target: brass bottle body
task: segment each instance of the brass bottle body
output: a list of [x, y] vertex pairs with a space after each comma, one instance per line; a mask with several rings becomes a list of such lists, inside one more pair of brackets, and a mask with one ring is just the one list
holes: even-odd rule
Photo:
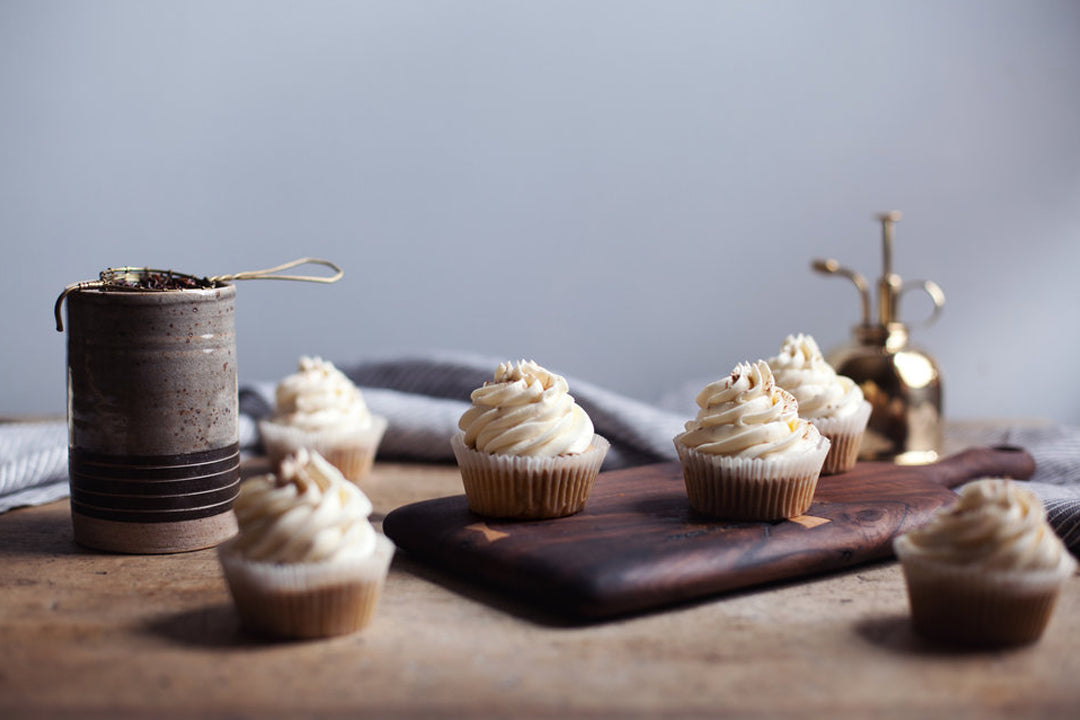
[[854, 327], [855, 343], [831, 352], [827, 359], [839, 374], [849, 377], [862, 389], [864, 396], [872, 405], [872, 412], [859, 454], [859, 460], [889, 460], [903, 464], [922, 464], [936, 461], [941, 453], [943, 423], [941, 376], [936, 362], [925, 352], [908, 344], [907, 327], [901, 323], [894, 322], [886, 324], [865, 324]]

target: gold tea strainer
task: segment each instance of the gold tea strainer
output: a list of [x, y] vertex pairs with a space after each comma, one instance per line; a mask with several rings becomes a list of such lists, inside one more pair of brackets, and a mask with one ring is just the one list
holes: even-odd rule
[[[233, 281], [262, 279], [299, 281], [322, 283], [334, 283], [343, 277], [343, 271], [335, 264], [327, 260], [304, 257], [267, 269], [204, 277], [168, 270], [129, 266], [107, 269], [101, 272], [98, 280], [77, 282], [67, 286], [57, 299], [54, 308], [57, 331], [63, 332], [61, 309], [64, 299], [71, 293], [86, 290], [131, 291], [146, 292], [164, 292], [214, 288]], [[306, 264], [321, 265], [332, 269], [335, 274], [328, 276], [292, 275], [277, 274], [283, 271]]]

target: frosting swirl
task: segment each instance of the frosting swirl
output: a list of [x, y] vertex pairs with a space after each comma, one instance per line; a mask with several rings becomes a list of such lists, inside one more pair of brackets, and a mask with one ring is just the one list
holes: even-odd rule
[[360, 559], [368, 556], [375, 550], [376, 532], [367, 519], [372, 510], [371, 502], [357, 486], [345, 480], [339, 471], [319, 454], [302, 449], [282, 462], [280, 478], [271, 474], [252, 478], [242, 483], [234, 508], [240, 530], [235, 546], [240, 554], [251, 560], [285, 564]]
[[788, 335], [782, 344], [778, 355], [769, 359], [768, 363], [777, 384], [792, 394], [797, 399], [800, 416], [809, 419], [845, 417], [857, 412], [864, 399], [861, 389], [850, 378], [837, 374], [824, 358], [815, 340], [809, 334]]
[[594, 430], [591, 420], [569, 393], [566, 380], [531, 361], [501, 363], [496, 370], [493, 379], [471, 393], [472, 407], [463, 414], [458, 425], [465, 435], [466, 446], [488, 454], [549, 457], [582, 453], [591, 446]]
[[807, 421], [799, 417], [799, 406], [791, 394], [777, 386], [767, 363], [760, 360], [753, 364], [740, 362], [728, 377], [706, 385], [696, 398], [699, 409], [696, 419], [687, 422], [683, 433], [675, 439], [681, 443], [700, 452], [733, 457], [763, 458], [781, 454], [802, 451], [817, 444], [820, 433]]
[[330, 362], [317, 357], [302, 356], [299, 361], [298, 372], [283, 379], [276, 387], [274, 422], [313, 432], [335, 429], [347, 430], [365, 428], [371, 424], [372, 418], [360, 391], [348, 378]]
[[990, 570], [1053, 570], [1073, 560], [1046, 520], [1045, 510], [1039, 498], [1030, 491], [1009, 480], [997, 478], [987, 478], [967, 484], [961, 491], [959, 501], [948, 509], [940, 511], [924, 527], [911, 531], [897, 540], [906, 552], [944, 563], [978, 567]]

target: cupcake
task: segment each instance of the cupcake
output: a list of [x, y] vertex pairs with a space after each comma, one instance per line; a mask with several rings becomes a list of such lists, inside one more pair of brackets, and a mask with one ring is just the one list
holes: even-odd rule
[[357, 484], [370, 472], [380, 442], [387, 426], [387, 419], [370, 413], [358, 388], [330, 362], [305, 356], [300, 358], [297, 372], [283, 379], [276, 387], [274, 415], [259, 423], [260, 434], [272, 467], [278, 468], [284, 458], [302, 448], [316, 451], [341, 471], [345, 478]]
[[807, 334], [790, 335], [784, 340], [778, 355], [767, 361], [777, 384], [796, 397], [800, 416], [810, 421], [832, 444], [821, 473], [827, 475], [845, 472], [854, 466], [858, 457], [860, 445], [871, 413], [871, 404], [865, 400], [859, 386], [850, 378], [840, 375], [827, 363], [814, 339]]
[[686, 423], [684, 432], [674, 438], [691, 507], [700, 512], [723, 519], [761, 521], [772, 521], [802, 515], [810, 506], [824, 460], [829, 450], [829, 443], [812, 424], [799, 416], [797, 402], [791, 394], [776, 385], [767, 363], [760, 360], [754, 364], [740, 363], [727, 378], [708, 384], [695, 398], [700, 409], [695, 420]]
[[376, 531], [367, 519], [373, 507], [362, 491], [317, 453], [302, 449], [282, 462], [280, 475], [257, 476], [243, 483], [234, 506], [240, 533], [217, 550], [229, 589], [244, 624], [255, 631], [283, 638], [313, 638], [348, 634], [366, 627], [372, 619], [394, 551], [392, 542]]
[[477, 514], [494, 518], [540, 519], [561, 517], [577, 513], [584, 507], [609, 446], [608, 441], [595, 433], [591, 419], [569, 394], [566, 380], [531, 361], [499, 364], [493, 378], [471, 394], [473, 406], [462, 415], [452, 442], [470, 509]]
[[1018, 484], [1004, 479], [981, 479], [963, 487], [958, 503], [937, 513], [927, 525], [896, 538], [893, 544], [905, 577], [915, 632], [928, 639], [973, 646], [1003, 647], [1027, 644], [1038, 640], [1048, 622], [1061, 587], [1076, 569], [1076, 562], [1048, 524], [1040, 498]]

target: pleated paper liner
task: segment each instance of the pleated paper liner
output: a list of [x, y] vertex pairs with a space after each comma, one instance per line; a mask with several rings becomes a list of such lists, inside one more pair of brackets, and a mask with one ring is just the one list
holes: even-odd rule
[[524, 457], [483, 453], [466, 447], [463, 432], [457, 432], [451, 442], [457, 460], [470, 509], [477, 514], [494, 518], [538, 519], [562, 517], [580, 512], [585, 505], [610, 444], [602, 436], [594, 435], [592, 445], [584, 453], [552, 457]]
[[808, 420], [831, 442], [830, 450], [821, 469], [821, 475], [831, 475], [849, 471], [857, 461], [862, 439], [872, 410], [871, 404], [864, 400], [857, 411], [849, 417], [839, 418], [812, 418]]
[[806, 452], [770, 458], [749, 458], [727, 457], [700, 452], [686, 446], [677, 438], [674, 442], [682, 467], [685, 486], [691, 508], [710, 516], [731, 520], [769, 521], [799, 516], [806, 512], [812, 501], [822, 465], [829, 450], [830, 442], [821, 436], [816, 446]]
[[269, 420], [259, 422], [260, 433], [271, 466], [276, 472], [284, 458], [301, 448], [316, 451], [339, 470], [346, 479], [360, 486], [371, 471], [380, 443], [389, 422], [385, 418], [373, 415], [372, 421], [367, 427], [345, 432], [334, 430], [319, 432], [306, 431]]
[[284, 564], [245, 560], [235, 549], [232, 542], [226, 542], [217, 549], [230, 592], [243, 623], [255, 632], [282, 638], [316, 638], [350, 634], [364, 629], [373, 619], [395, 548], [390, 540], [379, 533], [373, 555], [360, 560]]
[[1049, 621], [1062, 586], [1074, 571], [1076, 564], [1071, 555], [1064, 551], [1058, 567], [1051, 570], [989, 570], [984, 568], [954, 565], [923, 557], [913, 552], [908, 541], [901, 537], [894, 542], [894, 549], [901, 562], [907, 588], [914, 630], [929, 640], [975, 647], [1010, 647], [1033, 643], [1041, 637]]

